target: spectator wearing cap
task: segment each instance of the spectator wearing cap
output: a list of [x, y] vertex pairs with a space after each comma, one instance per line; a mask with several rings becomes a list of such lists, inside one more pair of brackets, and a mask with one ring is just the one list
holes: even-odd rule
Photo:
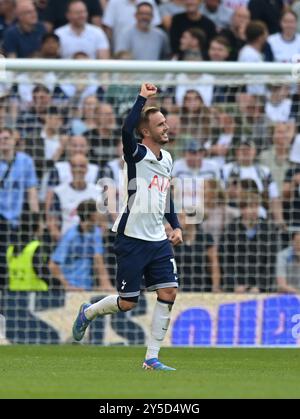
[[223, 288], [227, 291], [234, 291], [239, 293], [250, 292], [264, 292], [273, 290], [275, 281], [275, 263], [278, 250], [278, 234], [273, 224], [259, 217], [260, 197], [256, 191], [244, 191], [240, 197], [239, 205], [241, 216], [225, 227], [224, 232], [220, 240], [219, 252], [223, 278]]
[[135, 17], [136, 19], [136, 24], [130, 28], [124, 31], [122, 39], [119, 44], [116, 53], [124, 51], [129, 52], [133, 60], [164, 60], [170, 58], [171, 52], [168, 38], [166, 34], [162, 29], [153, 27], [152, 25], [153, 17], [153, 6], [146, 2], [137, 5]]
[[218, 32], [222, 29], [229, 27], [233, 11], [225, 6], [224, 5], [221, 0], [203, 0], [200, 6], [200, 12], [214, 23]]
[[7, 29], [4, 35], [3, 46], [3, 50], [8, 58], [30, 58], [36, 56], [41, 46], [42, 38], [46, 32], [46, 28], [42, 23], [38, 21], [38, 16], [34, 4], [31, 0], [22, 0], [17, 3], [16, 10], [17, 23]]
[[290, 294], [300, 294], [300, 228], [298, 229], [294, 229], [290, 246], [281, 251], [277, 255], [276, 274], [277, 280], [277, 286], [278, 292]]
[[191, 140], [186, 144], [184, 157], [178, 160], [175, 160], [172, 174], [176, 190], [175, 199], [178, 202], [183, 202], [183, 208], [194, 205], [194, 201], [197, 208], [201, 203], [201, 197], [199, 194], [202, 182], [205, 179], [220, 179], [220, 174], [218, 166], [211, 160], [205, 158], [205, 148], [199, 141]]
[[185, 0], [185, 12], [177, 14], [173, 16], [172, 22], [170, 30], [170, 36], [171, 46], [173, 54], [178, 54], [179, 50], [180, 40], [182, 33], [189, 28], [196, 27], [202, 30], [206, 34], [206, 38], [207, 44], [204, 46], [207, 48], [210, 41], [216, 34], [216, 28], [214, 23], [208, 18], [201, 13], [199, 9], [200, 8], [201, 0]]
[[97, 225], [97, 212], [94, 200], [85, 200], [80, 203], [76, 209], [79, 219], [78, 225], [74, 226], [63, 235], [54, 252], [51, 257], [49, 266], [53, 276], [59, 280], [63, 288], [67, 290], [89, 290], [96, 289], [106, 291], [110, 291], [112, 287], [104, 261], [104, 251], [102, 231]]
[[268, 42], [271, 46], [275, 62], [291, 62], [294, 56], [299, 55], [300, 51], [300, 34], [297, 33], [297, 16], [295, 12], [291, 10], [286, 10], [281, 16], [280, 23], [281, 31], [271, 35], [268, 38]]
[[109, 48], [109, 43], [105, 32], [100, 28], [94, 25], [87, 23], [88, 17], [87, 7], [83, 1], [79, 0], [72, 0], [68, 6], [67, 13], [68, 24], [58, 28], [54, 31], [59, 37], [61, 45], [61, 58], [72, 58], [76, 52], [85, 52], [90, 59], [108, 59], [110, 55]]
[[122, 43], [123, 34], [131, 27], [134, 26], [135, 22], [136, 6], [143, 3], [147, 3], [152, 5], [153, 9], [153, 16], [152, 25], [157, 26], [161, 24], [161, 19], [158, 7], [155, 0], [110, 0], [107, 4], [104, 14], [102, 22], [105, 28], [112, 45], [112, 49], [114, 54], [118, 51], [120, 51], [120, 43]]
[[226, 187], [232, 179], [239, 181], [245, 179], [252, 179], [256, 184], [259, 192], [263, 198], [263, 205], [267, 210], [268, 207], [277, 226], [284, 228], [285, 224], [283, 218], [282, 207], [278, 187], [272, 176], [271, 172], [269, 168], [261, 165], [255, 161], [257, 153], [255, 142], [250, 137], [242, 136], [236, 146], [235, 161], [232, 162], [225, 165], [221, 171], [222, 177]]
[[[59, 27], [63, 26], [67, 24], [67, 18], [66, 16], [68, 7], [70, 3], [70, 0], [48, 0], [47, 6], [44, 12], [44, 20], [48, 30], [50, 32]], [[102, 11], [101, 2], [93, 0], [82, 0], [85, 5], [87, 9], [89, 22], [94, 25], [101, 26], [101, 21]]]

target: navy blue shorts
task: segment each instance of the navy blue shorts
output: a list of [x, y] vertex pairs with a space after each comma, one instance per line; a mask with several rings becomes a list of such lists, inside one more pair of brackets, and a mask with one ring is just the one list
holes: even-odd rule
[[151, 242], [129, 237], [121, 234], [117, 234], [115, 240], [114, 246], [117, 262], [117, 275], [116, 282], [119, 295], [124, 298], [137, 298], [140, 294], [140, 290], [143, 283], [148, 291], [154, 291], [161, 288], [178, 287], [178, 283], [177, 270], [173, 250], [170, 243], [167, 239], [159, 242]]

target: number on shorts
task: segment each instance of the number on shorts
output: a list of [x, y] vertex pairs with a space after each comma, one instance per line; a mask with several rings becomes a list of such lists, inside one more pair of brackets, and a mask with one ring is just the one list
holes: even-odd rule
[[174, 258], [171, 258], [170, 261], [173, 265], [173, 273], [176, 274], [177, 274], [177, 267], [176, 262]]

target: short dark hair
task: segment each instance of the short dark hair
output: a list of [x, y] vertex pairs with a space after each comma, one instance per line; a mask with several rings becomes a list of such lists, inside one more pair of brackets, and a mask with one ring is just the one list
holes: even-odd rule
[[199, 48], [202, 50], [205, 46], [207, 41], [207, 38], [205, 32], [199, 28], [195, 27], [193, 27], [188, 29], [187, 29], [183, 32], [189, 32], [192, 37], [197, 39], [199, 44]]
[[70, 0], [67, 6], [66, 12], [68, 13], [70, 9], [73, 5], [77, 3], [81, 3], [85, 5], [86, 6], [85, 2], [82, 0]]
[[230, 52], [231, 49], [231, 45], [227, 37], [221, 35], [217, 35], [219, 36], [215, 36], [210, 42], [210, 46], [212, 42], [216, 42], [220, 44], [226, 48]]
[[153, 6], [150, 2], [144, 1], [139, 3], [138, 3], [136, 7], [137, 12], [142, 6], [147, 6], [151, 8], [153, 12]]
[[93, 214], [97, 211], [96, 202], [93, 200], [87, 200], [80, 203], [77, 208], [77, 213], [79, 217], [81, 222], [83, 222], [89, 220]]
[[257, 20], [253, 20], [255, 21], [251, 21], [247, 26], [246, 31], [246, 38], [248, 43], [251, 43], [257, 40], [257, 39], [268, 31], [266, 24], [264, 22]]
[[43, 35], [42, 40], [42, 44], [46, 43], [49, 39], [53, 39], [54, 40], [59, 44], [60, 42], [60, 38], [54, 33], [47, 33]]
[[260, 193], [256, 182], [252, 179], [250, 178], [246, 178], [248, 179], [244, 179], [240, 180], [240, 185], [242, 189], [243, 190], [251, 193], [258, 194]]
[[0, 134], [4, 133], [2, 132], [8, 132], [12, 137], [14, 134], [14, 130], [12, 128], [8, 127], [3, 127], [1, 128], [0, 129]]
[[142, 129], [149, 124], [149, 120], [150, 116], [151, 115], [162, 111], [159, 108], [155, 107], [148, 107], [144, 109], [143, 109], [136, 129], [138, 134], [143, 138]]
[[33, 89], [32, 94], [40, 93], [41, 92], [46, 93], [50, 95], [50, 91], [49, 88], [44, 85], [40, 83], [38, 83], [38, 85], [37, 83]]

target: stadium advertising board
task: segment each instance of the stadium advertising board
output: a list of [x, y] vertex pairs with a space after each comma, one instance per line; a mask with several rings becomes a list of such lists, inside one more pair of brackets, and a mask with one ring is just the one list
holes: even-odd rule
[[[300, 298], [294, 295], [264, 294], [255, 295], [213, 294], [180, 293], [174, 307], [169, 331], [165, 342], [166, 346], [295, 346], [300, 346]], [[76, 316], [78, 307], [84, 300], [94, 302], [99, 300], [104, 295], [94, 292], [60, 292], [44, 293], [3, 293], [1, 297], [0, 313], [1, 317], [1, 329], [0, 344], [11, 343], [72, 343], [71, 335], [72, 323]], [[85, 337], [84, 343], [100, 345], [144, 345], [147, 340], [146, 332], [150, 329], [151, 317], [156, 296], [152, 294], [141, 295], [140, 304], [131, 312], [97, 318], [91, 325]]]

